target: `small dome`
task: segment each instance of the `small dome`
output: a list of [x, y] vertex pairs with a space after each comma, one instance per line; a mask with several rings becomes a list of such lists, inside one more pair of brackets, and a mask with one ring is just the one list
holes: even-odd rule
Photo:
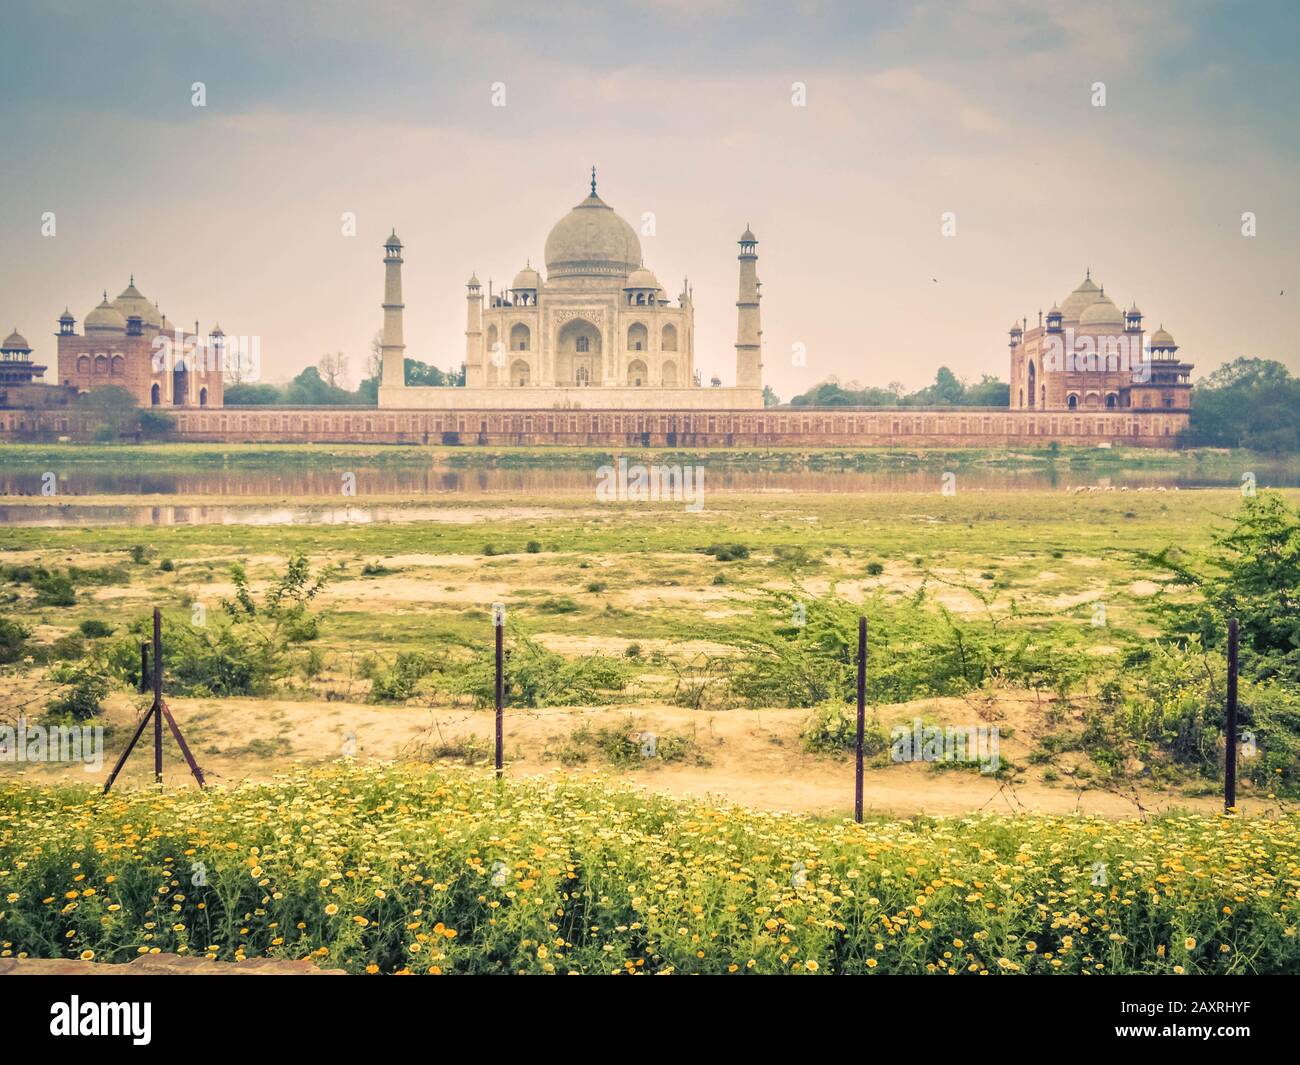
[[158, 328], [162, 321], [156, 309], [135, 286], [132, 274], [128, 286], [112, 303], [112, 307], [120, 313], [124, 320], [134, 316], [140, 318], [143, 325]]
[[653, 273], [642, 265], [633, 271], [628, 277], [624, 289], [641, 289], [660, 290], [661, 286]]
[[1020, 333], [1023, 331], [1020, 321], [1015, 320], [1010, 328], [1010, 332], [1015, 333]]
[[1134, 301], [1126, 313], [1128, 316], [1141, 316], [1142, 313]]
[[756, 243], [757, 239], [748, 225], [739, 239], [739, 243]]
[[105, 292], [103, 301], [84, 317], [84, 329], [86, 334], [97, 333], [112, 333], [125, 332], [126, 326], [126, 321], [123, 315], [109, 303]]
[[1061, 305], [1060, 309], [1063, 319], [1069, 321], [1078, 321], [1081, 315], [1095, 300], [1100, 291], [1098, 287], [1091, 279], [1089, 273], [1081, 283]]
[[1049, 317], [1054, 316], [1060, 315], [1062, 313], [1058, 305], [1054, 302], [1052, 306], [1047, 313]]
[[1175, 349], [1177, 346], [1172, 335], [1161, 326], [1151, 335], [1149, 343], [1151, 348]]
[[481, 283], [477, 277], [476, 273], [472, 273], [467, 283], [467, 288], [477, 288], [481, 287]]
[[75, 318], [71, 314], [69, 309], [65, 306], [65, 310], [59, 318], [58, 320], [62, 323], [71, 323], [75, 322]]
[[512, 289], [517, 290], [535, 290], [541, 287], [541, 281], [540, 274], [528, 264], [514, 278]]
[[385, 243], [385, 247], [390, 247], [401, 248], [402, 245], [394, 230], [390, 231], [390, 236]]
[[16, 329], [0, 345], [0, 350], [7, 351], [15, 351], [30, 352], [31, 348], [26, 339]]
[[1079, 317], [1079, 325], [1098, 329], [1111, 328], [1122, 328], [1124, 324], [1122, 313], [1111, 299], [1103, 294], [1088, 306]]

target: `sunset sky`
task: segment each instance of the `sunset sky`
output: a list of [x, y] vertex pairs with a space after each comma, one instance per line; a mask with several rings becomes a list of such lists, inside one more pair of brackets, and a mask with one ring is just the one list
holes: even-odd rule
[[[647, 264], [674, 298], [688, 274], [696, 299], [696, 365], [733, 383], [738, 236], [748, 223], [759, 238], [766, 379], [784, 399], [824, 379], [922, 386], [942, 364], [964, 377], [1007, 376], [1007, 327], [1066, 297], [1088, 268], [1122, 306], [1137, 300], [1151, 329], [1164, 323], [1200, 374], [1241, 355], [1278, 359], [1300, 372], [1300, 63], [1300, 4], [1037, 2], [747, 4], [710, 0], [619, 3], [120, 3], [0, 0], [0, 174], [0, 334], [16, 326], [51, 363], [56, 318], [67, 304], [80, 322], [105, 288], [115, 297], [130, 275], [173, 321], [261, 337], [266, 379], [282, 381], [330, 350], [349, 354], [356, 374], [381, 323], [382, 242], [393, 226], [405, 244], [406, 354], [447, 368], [464, 358], [465, 282], [472, 271], [502, 288], [529, 259], [540, 268], [548, 229], [586, 194], [589, 166], [598, 165], [600, 196], [634, 226], [653, 211], [657, 234], [641, 238]], [[342, 236], [341, 214], [356, 213], [358, 235]], [[940, 235], [943, 212], [956, 213], [956, 236]], [[191, 106], [191, 85], [205, 83], [207, 106]], [[57, 236], [42, 236], [42, 213], [55, 212]], [[806, 107], [792, 106], [792, 83], [806, 84]], [[793, 344], [806, 344], [807, 366], [792, 366]], [[492, 106], [494, 82], [505, 83], [506, 107]], [[1241, 235], [1246, 211], [1256, 215], [1257, 236]], [[1106, 107], [1093, 106], [1093, 83], [1105, 83]]]

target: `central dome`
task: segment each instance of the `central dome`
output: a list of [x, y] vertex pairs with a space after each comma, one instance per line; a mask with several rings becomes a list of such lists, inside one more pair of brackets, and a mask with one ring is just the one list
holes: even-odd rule
[[592, 193], [573, 209], [551, 229], [545, 244], [545, 257], [548, 280], [571, 278], [624, 278], [641, 263], [641, 248], [636, 231], [596, 195], [593, 181]]

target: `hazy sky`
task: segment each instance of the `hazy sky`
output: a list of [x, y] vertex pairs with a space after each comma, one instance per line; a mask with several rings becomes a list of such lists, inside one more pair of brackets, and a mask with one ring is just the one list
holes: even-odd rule
[[[658, 233], [642, 240], [646, 261], [673, 297], [688, 274], [696, 297], [697, 366], [733, 384], [738, 236], [748, 222], [759, 238], [766, 381], [784, 398], [826, 378], [921, 386], [945, 363], [961, 376], [1007, 375], [1006, 328], [1069, 294], [1087, 266], [1115, 299], [1169, 328], [1200, 373], [1240, 354], [1278, 359], [1300, 371], [1300, 62], [1300, 4], [1073, 0], [762, 4], [701, 0], [620, 3], [151, 3], [0, 0], [0, 256], [0, 332], [16, 325], [51, 362], [56, 318], [67, 303], [80, 322], [106, 286], [115, 297], [130, 274], [172, 320], [261, 336], [266, 377], [281, 380], [336, 349], [359, 368], [381, 323], [382, 241], [394, 225], [404, 242], [407, 355], [449, 367], [463, 359], [464, 283], [471, 272], [505, 286], [528, 257], [539, 267], [548, 229], [587, 193], [588, 167], [598, 165], [601, 196], [633, 225], [653, 211]], [[358, 235], [341, 236], [341, 214], [356, 212]], [[57, 236], [41, 236], [41, 215], [55, 212]], [[193, 82], [206, 83], [206, 107], [191, 106]], [[956, 236], [941, 236], [943, 212], [956, 213]], [[792, 106], [792, 83], [806, 84], [806, 107]], [[505, 83], [506, 107], [492, 106], [492, 83]], [[1245, 211], [1255, 212], [1257, 236], [1241, 235]], [[806, 367], [792, 366], [793, 344], [806, 345]], [[1105, 83], [1105, 107], [1093, 106], [1094, 82]]]

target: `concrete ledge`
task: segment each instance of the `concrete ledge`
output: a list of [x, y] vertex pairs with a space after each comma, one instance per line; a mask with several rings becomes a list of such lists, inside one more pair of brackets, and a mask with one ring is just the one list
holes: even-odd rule
[[104, 975], [231, 975], [238, 976], [309, 975], [347, 975], [343, 970], [323, 970], [305, 961], [256, 958], [236, 963], [211, 961], [205, 958], [180, 956], [175, 954], [142, 955], [127, 963], [100, 963], [75, 959], [0, 958], [0, 976], [19, 975], [33, 976]]
[[378, 396], [379, 410], [449, 410], [465, 411], [512, 410], [619, 410], [624, 411], [763, 410], [762, 390], [757, 388], [715, 387], [666, 388], [658, 387], [580, 387], [534, 386], [488, 388], [405, 386], [398, 388], [380, 388]]

